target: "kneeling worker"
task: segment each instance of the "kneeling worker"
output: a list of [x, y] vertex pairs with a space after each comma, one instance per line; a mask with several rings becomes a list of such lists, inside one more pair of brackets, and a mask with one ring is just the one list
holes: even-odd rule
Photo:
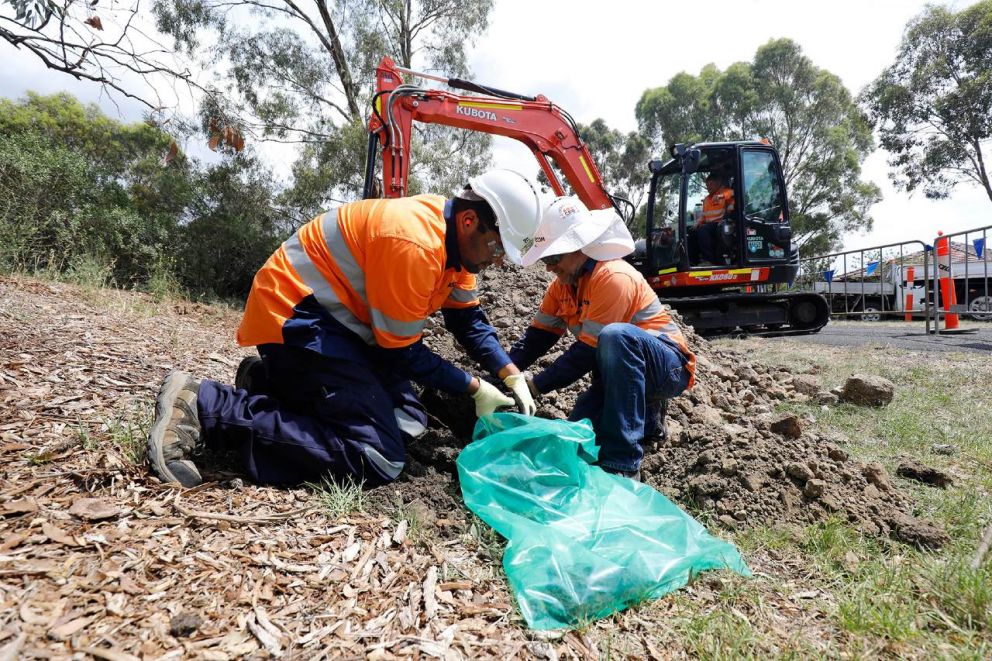
[[524, 379], [503, 350], [477, 299], [475, 274], [506, 256], [516, 263], [539, 221], [544, 199], [535, 182], [511, 170], [493, 170], [471, 179], [468, 187], [453, 200], [434, 195], [358, 201], [318, 216], [282, 244], [255, 276], [237, 338], [241, 346], [257, 346], [260, 358], [243, 360], [234, 388], [209, 380], [198, 381], [184, 372], [172, 372], [161, 386], [148, 445], [151, 468], [161, 480], [193, 486], [203, 481], [193, 459], [202, 448], [239, 450], [250, 478], [261, 484], [292, 485], [328, 477], [339, 481], [351, 479], [373, 486], [394, 481], [405, 464], [405, 441], [426, 431], [427, 413], [413, 392], [410, 380], [452, 393], [470, 393], [480, 416], [515, 402], [491, 384], [465, 372], [429, 350], [421, 341], [426, 318], [441, 308], [446, 326], [474, 360], [501, 378], [513, 393], [521, 412], [532, 415], [536, 407]]
[[542, 261], [557, 278], [550, 284], [533, 323], [509, 353], [515, 365], [525, 369], [550, 350], [568, 329], [578, 338], [554, 363], [537, 375], [524, 374], [535, 397], [567, 386], [592, 371], [592, 386], [580, 395], [568, 420], [591, 419], [600, 448], [599, 465], [608, 472], [638, 479], [643, 450], [640, 443], [655, 432], [652, 404], [678, 395], [693, 384], [695, 359], [682, 334], [642, 275], [622, 258], [633, 250], [633, 241], [624, 223], [612, 210], [590, 212], [576, 197], [560, 197], [549, 204], [534, 238], [534, 245], [521, 259], [524, 267]]

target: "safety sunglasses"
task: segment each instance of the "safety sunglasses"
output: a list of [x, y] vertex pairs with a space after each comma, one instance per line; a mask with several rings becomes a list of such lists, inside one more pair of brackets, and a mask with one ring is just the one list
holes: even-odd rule
[[562, 254], [558, 254], [556, 255], [547, 256], [539, 258], [541, 262], [548, 266], [555, 266], [563, 259], [564, 255]]

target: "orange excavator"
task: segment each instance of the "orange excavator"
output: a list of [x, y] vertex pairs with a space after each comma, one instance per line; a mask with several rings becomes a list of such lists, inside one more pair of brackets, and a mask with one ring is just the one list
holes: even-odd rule
[[[698, 331], [710, 334], [745, 332], [760, 334], [815, 333], [827, 323], [830, 311], [822, 295], [807, 292], [775, 291], [771, 285], [792, 283], [799, 269], [798, 251], [792, 246], [785, 181], [776, 149], [764, 141], [677, 144], [670, 149], [670, 159], [649, 161], [650, 178], [644, 236], [629, 259], [644, 275], [663, 303], [671, 305]], [[389, 198], [407, 196], [413, 122], [444, 125], [511, 138], [527, 146], [557, 196], [568, 194], [559, 174], [589, 209], [613, 208], [629, 223], [633, 222], [634, 207], [628, 200], [609, 194], [600, 173], [571, 116], [542, 95], [526, 96], [459, 79], [440, 77], [400, 67], [387, 57], [377, 66], [377, 87], [370, 119], [364, 198], [377, 196], [377, 161], [381, 153], [382, 196]], [[702, 241], [707, 179], [716, 176], [731, 190], [735, 203], [720, 220], [717, 232], [709, 228], [707, 241]], [[464, 94], [404, 82], [404, 76], [436, 81]]]

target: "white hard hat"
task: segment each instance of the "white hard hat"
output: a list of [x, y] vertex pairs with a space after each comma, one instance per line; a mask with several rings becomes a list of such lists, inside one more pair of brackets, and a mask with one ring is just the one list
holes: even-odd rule
[[[536, 182], [520, 173], [509, 169], [493, 169], [469, 180], [470, 190], [486, 201], [495, 212], [500, 235], [507, 258], [511, 261], [519, 265], [523, 254], [531, 245], [532, 238], [540, 220], [544, 202], [544, 196]], [[469, 200], [472, 196], [463, 194], [458, 195]]]
[[612, 209], [591, 211], [575, 196], [554, 198], [546, 206], [539, 226], [534, 236], [534, 245], [524, 254], [521, 263], [524, 267], [533, 265], [543, 257], [568, 253], [580, 250], [588, 256], [598, 260], [617, 259], [634, 251], [634, 242], [625, 224], [618, 214]]

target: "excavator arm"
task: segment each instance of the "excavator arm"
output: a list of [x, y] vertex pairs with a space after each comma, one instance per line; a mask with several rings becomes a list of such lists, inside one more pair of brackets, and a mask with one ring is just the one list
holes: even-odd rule
[[[440, 78], [403, 69], [386, 56], [376, 70], [377, 90], [373, 103], [373, 114], [369, 121], [369, 144], [364, 196], [372, 198], [375, 181], [375, 155], [381, 148], [382, 164], [383, 197], [391, 198], [407, 196], [413, 121], [437, 124], [508, 137], [523, 143], [533, 154], [557, 195], [566, 194], [553, 167], [552, 162], [569, 183], [574, 193], [591, 209], [605, 209], [617, 206], [603, 185], [602, 177], [585, 144], [581, 141], [573, 120], [567, 113], [543, 96], [527, 97], [455, 79]], [[474, 91], [473, 95], [464, 95], [403, 83], [403, 73], [441, 81], [451, 87]]]

